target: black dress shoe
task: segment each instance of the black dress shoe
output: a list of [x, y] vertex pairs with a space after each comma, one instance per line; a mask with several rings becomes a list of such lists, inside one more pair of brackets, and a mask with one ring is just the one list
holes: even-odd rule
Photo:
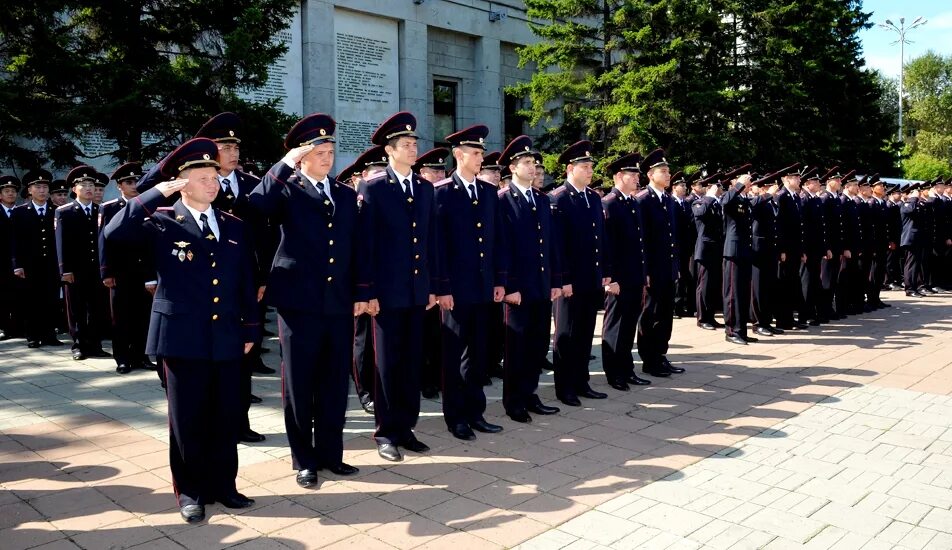
[[607, 394], [602, 392], [598, 392], [590, 388], [588, 388], [578, 393], [578, 396], [583, 397], [589, 399], [605, 399], [609, 396]]
[[312, 487], [317, 485], [318, 479], [316, 471], [308, 469], [303, 469], [298, 471], [296, 478], [296, 482], [300, 487], [307, 488]]
[[354, 475], [359, 472], [358, 468], [342, 462], [336, 465], [327, 467], [319, 467], [318, 470], [326, 469], [339, 476], [349, 476]]
[[222, 498], [215, 499], [226, 508], [235, 509], [247, 508], [253, 506], [255, 502], [254, 499], [249, 498], [242, 494], [237, 492]]
[[630, 374], [626, 380], [627, 383], [634, 385], [650, 385], [652, 381], [641, 378], [634, 374]]
[[547, 358], [546, 358], [543, 364], [542, 369], [548, 371], [553, 371], [554, 367], [551, 361]]
[[253, 394], [251, 394], [249, 399], [251, 404], [258, 404], [262, 402], [262, 398]]
[[419, 453], [425, 453], [430, 451], [430, 448], [425, 444], [421, 442], [416, 438], [411, 436], [411, 438], [403, 444], [401, 446], [408, 450], [412, 452]]
[[276, 373], [275, 369], [266, 366], [263, 362], [259, 361], [257, 364], [252, 367], [252, 374], [270, 375]]
[[705, 330], [712, 330], [710, 331], [716, 330], [716, 328], [712, 323], [704, 322], [699, 322], [698, 321], [697, 326]]
[[806, 323], [799, 322], [795, 324], [795, 329], [798, 330], [808, 330], [810, 325]]
[[[526, 411], [541, 415], [553, 415], [559, 413], [560, 409], [558, 407], [546, 406], [540, 402], [529, 404]], [[526, 414], [526, 419], [530, 416]], [[531, 421], [531, 417], [530, 419], [525, 421]], [[512, 419], [516, 420], [515, 418]]]
[[725, 340], [731, 343], [742, 345], [748, 345], [747, 340], [737, 335], [725, 335]]
[[254, 443], [261, 442], [265, 440], [265, 436], [254, 431], [254, 430], [249, 429], [240, 435], [239, 440], [244, 443]]
[[712, 322], [712, 323], [715, 328], [718, 329], [724, 328], [724, 326], [723, 324], [716, 321]]
[[469, 424], [472, 429], [484, 433], [498, 433], [503, 431], [503, 427], [498, 425], [492, 424], [488, 422], [484, 419], [479, 419], [479, 420], [472, 422]]
[[32, 349], [39, 348], [42, 344], [38, 341], [28, 341], [27, 346]]
[[421, 393], [422, 397], [426, 399], [433, 399], [437, 398], [439, 394], [439, 390], [434, 386], [427, 386], [421, 389]]
[[754, 333], [763, 336], [772, 337], [774, 336], [773, 332], [766, 327], [764, 327], [758, 326], [754, 331]]
[[521, 423], [529, 423], [532, 421], [531, 417], [526, 410], [522, 409], [520, 410], [512, 411], [506, 414], [514, 421]]
[[75, 360], [82, 360], [86, 359], [86, 355], [80, 350], [79, 349], [75, 349], [71, 351], [72, 359]]
[[119, 364], [118, 366], [117, 364], [116, 372], [119, 374], [127, 374], [131, 372], [133, 368], [126, 364]]
[[100, 358], [105, 358], [112, 357], [112, 354], [100, 348], [86, 353], [87, 357]]
[[613, 388], [619, 391], [623, 391], [625, 392], [630, 390], [629, 386], [626, 381], [620, 380], [610, 380], [609, 385]]
[[558, 398], [561, 402], [569, 406], [577, 407], [581, 406], [581, 403], [577, 396], [571, 395], [568, 395], [559, 397]]
[[372, 400], [365, 402], [361, 402], [361, 406], [366, 413], [370, 414], [374, 414], [374, 403]]
[[667, 358], [663, 356], [661, 366], [666, 369], [670, 372], [674, 374], [681, 374], [686, 372], [684, 368], [678, 367], [673, 366]]
[[41, 341], [42, 345], [47, 346], [52, 346], [57, 347], [66, 345], [61, 341], [54, 337], [53, 338], [45, 339]]
[[180, 513], [183, 519], [188, 523], [197, 523], [203, 521], [205, 518], [205, 509], [203, 505], [193, 504], [181, 506]]
[[759, 339], [754, 337], [746, 336], [742, 337], [749, 343], [754, 343], [759, 342]]
[[779, 335], [784, 334], [785, 331], [783, 329], [779, 328], [769, 327], [770, 326], [766, 327], [773, 335]]
[[656, 377], [670, 377], [672, 373], [661, 365], [655, 366], [643, 366], [642, 371], [646, 374]]
[[813, 319], [808, 322], [809, 327], [810, 326], [820, 326], [821, 322], [820, 321], [816, 319]]
[[476, 440], [475, 434], [469, 426], [465, 424], [458, 424], [450, 428], [450, 432], [455, 438], [466, 441], [471, 441]]
[[147, 356], [142, 358], [140, 365], [144, 368], [150, 370], [157, 370], [157, 365]]
[[384, 459], [393, 462], [398, 462], [403, 460], [403, 457], [396, 445], [389, 443], [377, 444], [377, 448], [379, 456]]

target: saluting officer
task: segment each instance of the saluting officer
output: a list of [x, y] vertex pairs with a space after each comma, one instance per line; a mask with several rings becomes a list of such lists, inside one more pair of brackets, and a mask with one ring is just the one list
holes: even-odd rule
[[779, 205], [777, 199], [779, 180], [782, 170], [764, 176], [754, 181], [751, 188], [752, 242], [752, 256], [750, 318], [753, 322], [756, 334], [769, 337], [783, 333], [782, 329], [774, 328], [771, 324], [777, 312], [777, 305], [780, 292], [779, 279], [779, 270], [789, 259], [783, 239]]
[[[423, 398], [432, 399], [438, 397], [441, 384], [442, 340], [441, 336], [442, 330], [441, 309], [434, 307], [426, 311], [424, 315], [424, 326], [423, 339], [424, 343], [423, 354], [424, 359], [421, 376], [421, 394]], [[437, 147], [419, 156], [413, 166], [413, 171], [429, 183], [434, 184], [446, 178], [446, 161], [450, 153], [448, 149], [441, 147]]]
[[902, 227], [900, 245], [905, 254], [904, 271], [904, 284], [906, 296], [926, 297], [920, 288], [923, 284], [923, 275], [922, 268], [924, 257], [930, 244], [928, 232], [926, 207], [920, 197], [920, 184], [914, 184], [908, 188], [908, 195], [900, 208]]
[[751, 164], [746, 164], [725, 175], [724, 180], [730, 182], [731, 186], [720, 199], [725, 221], [725, 236], [723, 254], [723, 300], [725, 327], [725, 340], [737, 344], [746, 345], [750, 342], [757, 342], [756, 338], [747, 336], [747, 324], [749, 316], [751, 293], [752, 227], [751, 202], [747, 196], [754, 182], [750, 172]]
[[484, 125], [476, 125], [447, 136], [444, 140], [451, 145], [457, 168], [450, 177], [435, 183], [437, 262], [436, 293], [442, 315], [442, 407], [446, 425], [454, 437], [464, 440], [475, 440], [474, 430], [484, 433], [502, 432], [502, 427], [485, 421], [486, 398], [483, 390], [488, 364], [490, 317], [493, 303], [501, 302], [505, 294], [507, 262], [495, 186], [478, 178], [489, 129]]
[[151, 279], [153, 270], [144, 257], [140, 248], [113, 241], [106, 241], [104, 229], [109, 223], [138, 193], [135, 189], [135, 184], [142, 174], [141, 164], [133, 162], [121, 165], [110, 177], [115, 180], [120, 192], [120, 197], [104, 203], [101, 208], [101, 231], [99, 236], [100, 272], [104, 286], [111, 292], [112, 340], [113, 353], [117, 366], [116, 371], [120, 374], [130, 373], [133, 368], [156, 368], [145, 353], [145, 345], [152, 302], [152, 296], [144, 284]]
[[[134, 199], [105, 228], [106, 239], [143, 246], [152, 253], [158, 279], [146, 351], [162, 357], [166, 372], [170, 438], [170, 464], [175, 492], [183, 519], [190, 523], [204, 520], [206, 504], [217, 502], [228, 508], [246, 508], [255, 502], [237, 491], [235, 483], [238, 467], [237, 449], [243, 400], [240, 367], [242, 356], [250, 351], [260, 329], [256, 299], [251, 238], [241, 220], [210, 206], [220, 190], [217, 174], [217, 145], [210, 140], [198, 137], [180, 146], [162, 162], [162, 176], [179, 179], [163, 182]], [[171, 207], [161, 207], [177, 191], [182, 197]]]
[[901, 188], [898, 183], [887, 187], [884, 191], [886, 196], [885, 207], [885, 220], [887, 237], [886, 268], [886, 276], [884, 289], [893, 290], [901, 290], [903, 278], [903, 252], [900, 246], [902, 231], [902, 222], [900, 210], [902, 204], [901, 193]]
[[636, 195], [635, 199], [642, 217], [644, 234], [649, 237], [645, 242], [645, 256], [647, 269], [645, 298], [638, 324], [637, 344], [644, 372], [650, 375], [664, 377], [684, 372], [683, 367], [674, 367], [666, 357], [672, 330], [674, 290], [679, 271], [679, 259], [676, 212], [671, 198], [665, 193], [670, 181], [670, 171], [662, 149], [656, 149], [647, 155], [641, 165], [641, 174], [646, 174], [649, 182], [647, 188]]
[[99, 270], [98, 234], [99, 206], [93, 202], [93, 198], [97, 172], [91, 166], [81, 165], [71, 170], [66, 178], [67, 185], [71, 186], [76, 197], [74, 201], [58, 208], [55, 213], [55, 235], [61, 280], [65, 283], [64, 290], [70, 333], [73, 339], [72, 356], [74, 360], [81, 360], [87, 357], [110, 357], [109, 353], [103, 350], [101, 344], [102, 337], [96, 322], [104, 316], [98, 309], [102, 307], [101, 294], [102, 285]]
[[565, 183], [549, 194], [562, 262], [562, 295], [555, 303], [555, 340], [553, 350], [556, 395], [560, 401], [569, 406], [581, 406], [579, 398], [604, 399], [607, 394], [593, 390], [589, 384], [589, 361], [598, 309], [603, 304], [605, 287], [611, 283], [610, 270], [605, 253], [604, 215], [599, 196], [589, 188], [593, 174], [592, 142], [582, 140], [566, 148], [559, 158], [559, 162], [567, 166]]
[[421, 375], [423, 356], [423, 322], [425, 310], [437, 304], [431, 277], [435, 275], [435, 206], [433, 185], [411, 171], [417, 156], [416, 118], [408, 112], [399, 112], [388, 119], [372, 134], [372, 143], [385, 147], [390, 163], [385, 171], [361, 182], [358, 187], [359, 230], [363, 238], [362, 252], [358, 255], [357, 301], [369, 301], [369, 312], [375, 316], [373, 325], [377, 373], [374, 401], [376, 425], [375, 436], [380, 456], [386, 460], [399, 461], [403, 459], [399, 447], [422, 454], [430, 448], [415, 437], [413, 430], [419, 416]]
[[693, 252], [696, 278], [696, 310], [697, 326], [706, 330], [713, 330], [724, 327], [715, 318], [715, 313], [722, 308], [721, 290], [722, 284], [722, 263], [724, 232], [723, 211], [719, 199], [723, 192], [723, 188], [720, 183], [721, 172], [717, 172], [698, 181], [699, 186], [706, 187], [705, 195], [693, 201], [691, 206], [697, 235]]
[[280, 226], [281, 238], [267, 280], [264, 301], [277, 309], [282, 352], [282, 378], [285, 422], [297, 483], [303, 487], [311, 487], [317, 484], [317, 470], [326, 468], [338, 475], [354, 475], [358, 469], [343, 462], [343, 433], [353, 349], [354, 317], [366, 311], [366, 302], [354, 304], [354, 258], [357, 253], [357, 192], [328, 175], [334, 164], [335, 121], [327, 114], [312, 114], [298, 121], [287, 134], [284, 145], [289, 151], [283, 159], [275, 164], [250, 195], [251, 204], [263, 214], [257, 219], [271, 219]]
[[[238, 440], [242, 401], [240, 365], [242, 355], [249, 352], [261, 329], [254, 287], [254, 251], [251, 238], [241, 220], [210, 206], [220, 189], [217, 176], [217, 145], [209, 139], [197, 138], [184, 143], [162, 162], [164, 176], [180, 178], [163, 182], [134, 199], [106, 226], [106, 239], [144, 245], [153, 255], [159, 283], [153, 302], [147, 352], [162, 357], [168, 386], [169, 414], [169, 457], [173, 482], [183, 520], [192, 523], [205, 519], [205, 505], [217, 501], [227, 508], [246, 508], [255, 502], [239, 493], [234, 485], [238, 470]], [[177, 191], [182, 196], [171, 208], [160, 207]]]
[[503, 403], [507, 414], [512, 420], [522, 423], [531, 422], [530, 412], [541, 415], [558, 414], [559, 408], [544, 405], [536, 393], [539, 377], [545, 365], [549, 348], [552, 311], [552, 303], [562, 292], [560, 261], [548, 198], [532, 185], [536, 174], [536, 155], [529, 137], [522, 135], [512, 140], [501, 155], [500, 162], [511, 174], [511, 183], [497, 194], [500, 201], [501, 216], [510, 262], [507, 276], [504, 317], [506, 327], [504, 369]]
[[634, 199], [639, 180], [641, 155], [636, 152], [621, 156], [607, 167], [613, 177], [614, 187], [602, 200], [605, 219], [605, 231], [607, 243], [606, 254], [611, 265], [613, 280], [606, 293], [602, 329], [602, 364], [608, 383], [618, 391], [629, 391], [629, 384], [645, 385], [651, 382], [635, 375], [632, 349], [634, 344], [644, 287], [646, 270], [644, 254], [644, 236], [641, 217]]
[[[357, 316], [355, 323], [354, 358], [353, 377], [357, 394], [362, 407], [368, 414], [374, 414], [374, 409], [375, 351], [373, 340], [371, 315], [365, 312]], [[389, 162], [384, 146], [375, 146], [363, 152], [354, 162], [356, 181], [369, 179], [374, 175], [384, 171]], [[362, 238], [358, 233], [357, 238]]]

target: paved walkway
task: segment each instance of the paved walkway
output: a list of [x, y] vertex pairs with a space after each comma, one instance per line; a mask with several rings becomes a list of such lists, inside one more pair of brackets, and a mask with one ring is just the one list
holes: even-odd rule
[[[239, 489], [258, 500], [255, 507], [232, 515], [218, 505], [209, 506], [209, 521], [196, 526], [183, 524], [175, 507], [167, 461], [165, 398], [152, 371], [118, 377], [111, 360], [71, 361], [66, 351], [28, 350], [20, 340], [0, 344], [0, 548], [199, 548], [454, 548], [678, 548], [952, 548], [952, 347], [947, 336], [952, 325], [952, 296], [914, 300], [890, 293], [892, 308], [803, 333], [793, 333], [746, 347], [727, 344], [721, 333], [698, 330], [689, 319], [676, 321], [670, 360], [689, 369], [686, 374], [623, 394], [606, 386], [597, 361], [593, 363], [593, 385], [611, 397], [521, 426], [502, 416], [499, 381], [490, 389], [489, 417], [505, 426], [505, 432], [466, 444], [448, 436], [436, 401], [426, 401], [418, 433], [434, 452], [393, 465], [380, 460], [368, 435], [374, 423], [351, 398], [345, 460], [362, 468], [358, 478], [323, 476], [318, 490], [301, 490], [294, 481], [284, 435], [277, 377], [255, 379], [255, 392], [266, 400], [252, 409], [252, 426], [269, 437], [265, 444], [240, 447]], [[551, 374], [544, 377], [543, 401], [552, 402]]]

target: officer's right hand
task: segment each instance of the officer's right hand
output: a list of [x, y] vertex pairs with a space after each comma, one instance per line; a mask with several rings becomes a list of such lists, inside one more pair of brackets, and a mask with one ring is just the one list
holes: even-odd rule
[[115, 287], [115, 278], [112, 277], [108, 277], [102, 280], [104, 286], [111, 289]]
[[562, 297], [566, 298], [570, 298], [572, 296], [573, 292], [572, 286], [573, 285], [569, 284], [567, 285], [563, 285], [562, 290]]
[[265, 294], [266, 289], [266, 285], [263, 285], [258, 288], [257, 295], [257, 301], [260, 302], [262, 301]]
[[380, 310], [379, 301], [376, 299], [371, 299], [368, 303], [367, 313], [372, 316], [376, 316]]
[[70, 273], [66, 273], [62, 275], [61, 280], [63, 282], [69, 283], [71, 284], [75, 282], [74, 274]]
[[452, 295], [445, 295], [437, 297], [438, 305], [439, 303], [440, 308], [447, 311], [451, 311], [454, 307], [454, 303]]
[[159, 183], [155, 188], [159, 190], [164, 197], [169, 197], [173, 194], [181, 190], [188, 183], [189, 179], [177, 179]]
[[299, 163], [301, 159], [313, 150], [315, 146], [313, 144], [309, 144], [292, 149], [284, 156], [284, 162], [290, 166], [295, 166]]
[[20, 278], [25, 278], [25, 272], [23, 268], [18, 268], [13, 270], [14, 275]]
[[550, 294], [550, 301], [554, 301], [562, 296], [562, 289], [560, 288], [552, 288]]
[[521, 293], [517, 291], [512, 293], [505, 296], [503, 300], [506, 303], [513, 305], [521, 305]]
[[354, 305], [353, 314], [355, 318], [362, 314], [367, 312], [369, 307], [369, 302], [356, 302]]

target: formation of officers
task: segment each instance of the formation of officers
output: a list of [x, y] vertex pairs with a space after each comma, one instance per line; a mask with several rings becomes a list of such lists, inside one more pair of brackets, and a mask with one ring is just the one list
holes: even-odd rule
[[[418, 154], [415, 117], [403, 111], [383, 121], [370, 138], [374, 146], [334, 178], [335, 120], [324, 114], [307, 115], [286, 133], [286, 155], [260, 179], [239, 170], [240, 122], [232, 112], [214, 116], [197, 133], [144, 175], [139, 164], [125, 164], [107, 179], [88, 166], [77, 166], [60, 185], [44, 170], [0, 178], [5, 284], [20, 285], [29, 307], [4, 309], [2, 320], [7, 336], [24, 334], [29, 346], [60, 345], [55, 334], [61, 320], [70, 328], [73, 357], [108, 356], [100, 342], [111, 335], [118, 373], [151, 365], [148, 356], [156, 356], [169, 402], [170, 462], [182, 516], [188, 522], [201, 521], [210, 502], [237, 509], [254, 503], [236, 490], [237, 442], [264, 439], [248, 426], [252, 371], [259, 365], [265, 307], [275, 307], [281, 352], [284, 414], [296, 482], [314, 488], [322, 468], [346, 477], [359, 470], [343, 462], [342, 435], [351, 376], [364, 408], [375, 416], [377, 453], [389, 462], [430, 449], [414, 435], [422, 397], [440, 394], [447, 431], [463, 441], [504, 429], [486, 419], [485, 383], [501, 366], [504, 411], [516, 423], [560, 412], [540, 399], [537, 390], [542, 369], [554, 369], [556, 399], [569, 408], [608, 396], [589, 385], [589, 367], [598, 311], [604, 309], [600, 351], [607, 382], [618, 392], [651, 382], [635, 372], [635, 349], [644, 375], [666, 377], [685, 372], [666, 358], [674, 318], [694, 316], [701, 330], [724, 329], [727, 341], [741, 345], [777, 335], [885, 307], [879, 293], [886, 288], [921, 297], [948, 289], [952, 272], [952, 186], [941, 180], [900, 188], [852, 171], [794, 165], [758, 175], [750, 164], [710, 174], [672, 174], [663, 150], [623, 155], [608, 166], [612, 184], [594, 190], [593, 144], [584, 140], [568, 146], [557, 159], [565, 168], [564, 181], [546, 190], [541, 156], [528, 136], [517, 136], [500, 152], [486, 153], [487, 127], [478, 124], [445, 137], [449, 147]], [[100, 206], [95, 189], [113, 179], [122, 196]], [[58, 205], [50, 200], [50, 191], [75, 198]], [[13, 207], [19, 192], [28, 202]]]

